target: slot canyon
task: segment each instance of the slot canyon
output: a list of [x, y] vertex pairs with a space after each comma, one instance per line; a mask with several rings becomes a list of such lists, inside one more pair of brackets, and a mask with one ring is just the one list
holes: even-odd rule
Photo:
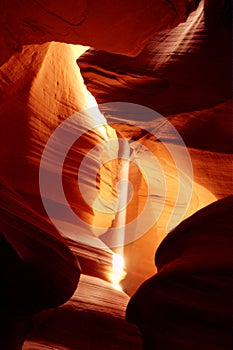
[[232, 94], [232, 9], [230, 0], [122, 0], [116, 1], [96, 0], [2, 0], [0, 4], [0, 111], [1, 117], [0, 140], [1, 144], [0, 161], [1, 224], [0, 231], [0, 350], [218, 350], [232, 350], [232, 285], [233, 181], [232, 155], [233, 151]]

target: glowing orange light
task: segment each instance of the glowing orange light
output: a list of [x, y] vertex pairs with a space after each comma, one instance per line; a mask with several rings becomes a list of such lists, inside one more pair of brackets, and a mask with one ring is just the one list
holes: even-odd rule
[[113, 254], [112, 263], [113, 271], [111, 275], [111, 279], [113, 288], [118, 290], [122, 290], [121, 286], [119, 284], [121, 280], [125, 277], [126, 273], [124, 270], [124, 259], [122, 255], [118, 254]]

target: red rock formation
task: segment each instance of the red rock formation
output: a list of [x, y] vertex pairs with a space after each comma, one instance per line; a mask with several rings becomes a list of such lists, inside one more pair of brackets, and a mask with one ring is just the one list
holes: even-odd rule
[[207, 22], [202, 2], [197, 10], [193, 12], [185, 22], [172, 29], [162, 31], [151, 38], [141, 53], [135, 57], [128, 57], [91, 49], [77, 60], [87, 87], [95, 97], [98, 103], [113, 101], [125, 101], [144, 105], [153, 109], [166, 116], [179, 113], [204, 109], [217, 105], [231, 98], [231, 77], [229, 73], [231, 69], [231, 25], [228, 21], [215, 19], [214, 24]]
[[139, 332], [136, 327], [126, 322], [125, 317], [125, 309], [129, 299], [127, 295], [121, 291], [114, 290], [110, 283], [98, 278], [82, 275], [77, 290], [71, 299], [64, 305], [54, 310], [47, 315], [43, 317], [43, 322], [30, 336], [30, 340], [26, 341], [23, 350], [48, 349], [55, 348], [61, 350], [65, 349], [76, 350], [83, 350], [90, 349], [95, 350], [107, 348], [115, 350], [121, 349], [130, 350], [137, 350], [141, 349], [141, 338]]
[[8, 350], [19, 349], [25, 333], [27, 329], [27, 322], [32, 315], [46, 308], [56, 307], [69, 299], [75, 291], [80, 275], [80, 268], [78, 262], [75, 258], [59, 233], [49, 221], [44, 220], [35, 212], [9, 187], [1, 180], [0, 192], [1, 196], [0, 213], [1, 217], [0, 230], [1, 266], [1, 287], [0, 291], [1, 309], [1, 316], [0, 320], [1, 328], [1, 332], [0, 343], [1, 349]]
[[115, 3], [108, 3], [102, 0], [97, 3], [84, 0], [78, 2], [71, 0], [64, 2], [60, 0], [56, 2], [40, 0], [28, 3], [26, 0], [19, 2], [18, 1], [1, 1], [0, 13], [1, 13], [0, 23], [2, 54], [1, 63], [5, 61], [14, 53], [22, 50], [22, 45], [35, 44], [41, 44], [46, 42], [55, 41], [77, 44], [82, 44], [92, 46], [109, 51], [131, 55], [135, 55], [140, 52], [147, 39], [155, 33], [169, 27], [173, 27], [182, 21], [185, 21], [188, 15], [196, 6], [198, 2], [197, 0], [176, 0], [172, 2], [161, 0], [154, 2], [149, 0], [145, 1], [122, 0]]
[[[194, 190], [195, 194], [188, 215], [218, 198], [229, 196], [232, 192], [232, 107], [231, 93], [232, 78], [230, 74], [231, 68], [231, 27], [228, 17], [228, 3], [224, 2], [215, 6], [211, 2], [203, 3], [191, 14], [185, 23], [181, 23], [172, 30], [164, 30], [151, 38], [141, 53], [134, 58], [100, 51], [91, 48], [80, 57], [77, 62], [80, 68], [86, 85], [99, 103], [114, 101], [124, 101], [138, 103], [154, 109], [166, 116], [169, 121], [179, 132], [188, 148], [192, 162], [195, 184], [203, 186]], [[175, 184], [169, 178], [167, 183], [171, 184], [165, 216], [158, 221], [151, 231], [134, 243], [125, 247], [125, 254], [128, 274], [125, 280], [125, 287], [128, 293], [132, 293], [135, 289], [136, 285], [143, 281], [146, 273], [147, 277], [155, 272], [152, 263], [154, 251], [166, 234], [165, 224], [169, 212], [173, 206], [171, 199], [174, 195]], [[145, 130], [154, 130], [156, 121], [148, 120], [144, 123], [144, 131], [146, 135], [131, 127], [130, 119], [128, 115], [124, 121], [128, 126], [122, 124], [122, 120], [116, 118], [111, 125], [120, 133], [129, 139], [140, 142], [154, 152], [161, 164], [167, 163], [168, 159], [160, 143], [155, 141]], [[176, 171], [171, 165], [164, 172], [168, 177]], [[135, 203], [128, 216], [138, 210]], [[165, 135], [172, 142], [171, 135]], [[137, 181], [135, 175], [132, 181]], [[154, 246], [149, 245], [154, 240]], [[142, 194], [147, 192], [141, 189]]]
[[[25, 349], [55, 347], [61, 349], [77, 349], [77, 338], [81, 339], [78, 348], [103, 349], [102, 335], [109, 336], [107, 345], [112, 348], [140, 348], [139, 334], [122, 320], [128, 297], [122, 292], [113, 292], [111, 284], [113, 251], [106, 245], [106, 236], [117, 221], [116, 206], [119, 193], [116, 184], [123, 165], [117, 160], [120, 151], [117, 136], [122, 135], [133, 142], [134, 151], [140, 153], [140, 145], [146, 146], [159, 161], [167, 184], [164, 210], [156, 224], [136, 240], [124, 246], [127, 274], [123, 282], [124, 290], [130, 295], [147, 278], [156, 272], [153, 262], [154, 252], [167, 233], [167, 226], [174, 208], [188, 205], [186, 217], [210, 203], [232, 193], [232, 144], [231, 75], [231, 34], [229, 23], [230, 2], [210, 0], [193, 12], [199, 4], [199, 0], [119, 1], [114, 3], [102, 0], [97, 2], [79, 1], [5, 1], [0, 2], [0, 107], [1, 123], [0, 136], [1, 152], [0, 157], [1, 177], [1, 258], [8, 269], [1, 268], [2, 305], [5, 301], [0, 330], [0, 348], [7, 350], [20, 349], [27, 326], [26, 321], [34, 312], [64, 303], [74, 291], [78, 281], [80, 271], [77, 258], [84, 274], [79, 288], [70, 302], [52, 313]], [[184, 194], [178, 202], [177, 168], [165, 146], [153, 136], [154, 119], [141, 120], [145, 128], [132, 127], [130, 118], [121, 120], [116, 118], [111, 127], [98, 109], [96, 102], [122, 101], [138, 103], [163, 113], [184, 139], [190, 153], [194, 173], [192, 198], [189, 204]], [[148, 192], [146, 183], [135, 162], [128, 170], [135, 191], [127, 211], [126, 222], [131, 220], [141, 212]], [[74, 142], [63, 163], [60, 158], [67, 140], [64, 136], [44, 150], [52, 133], [75, 113], [81, 111], [69, 129], [69, 136], [84, 129], [85, 133], [78, 142]], [[82, 192], [77, 185], [77, 173], [85, 157], [88, 163], [81, 169], [84, 175], [81, 182]], [[177, 146], [173, 137], [165, 128], [161, 134], [172, 147]], [[183, 291], [183, 279], [193, 283], [195, 277], [183, 275], [177, 284]], [[104, 147], [87, 156], [89, 149], [102, 142]], [[71, 44], [82, 44], [95, 47], [78, 59], [87, 48]], [[97, 120], [102, 123], [100, 130], [91, 131]], [[159, 183], [161, 174], [153, 169], [151, 173]], [[146, 153], [141, 152], [141, 162], [149, 163]], [[41, 193], [41, 177], [44, 173], [47, 179]], [[115, 160], [103, 164], [106, 153]], [[63, 326], [66, 321], [71, 326], [72, 336]], [[88, 91], [76, 63], [77, 58], [87, 87], [93, 94]], [[203, 257], [200, 268], [210, 268]], [[144, 231], [136, 220], [135, 231]], [[201, 282], [211, 285], [212, 281], [204, 277]], [[68, 204], [70, 209], [67, 216], [62, 211]], [[221, 334], [216, 332], [216, 350]], [[201, 257], [209, 250], [199, 248]], [[89, 333], [95, 334], [96, 344], [90, 338]], [[80, 217], [85, 224], [76, 221], [75, 215]], [[85, 326], [89, 319], [92, 331]], [[176, 298], [180, 306], [182, 293]], [[98, 197], [93, 196], [93, 183]], [[218, 235], [219, 243], [227, 242]], [[116, 308], [110, 301], [115, 297]], [[221, 313], [220, 309], [213, 308], [213, 312]], [[179, 267], [174, 265], [175, 274]], [[93, 172], [97, 179], [93, 182]], [[58, 192], [62, 186], [64, 193]], [[219, 279], [219, 289], [223, 287]], [[151, 212], [157, 207], [152, 205]], [[138, 319], [137, 323], [144, 330]], [[116, 343], [119, 336], [121, 343]]]
[[155, 260], [158, 273], [142, 284], [130, 301], [127, 308], [127, 319], [138, 325], [143, 335], [144, 349], [176, 349], [223, 350], [230, 349], [232, 340], [231, 334], [232, 318], [232, 241], [233, 223], [232, 219], [233, 197], [230, 196], [211, 204], [184, 221], [165, 238], [157, 250]]

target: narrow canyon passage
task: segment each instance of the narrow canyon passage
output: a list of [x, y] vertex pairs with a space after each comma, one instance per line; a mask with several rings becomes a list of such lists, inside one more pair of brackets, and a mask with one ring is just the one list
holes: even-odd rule
[[232, 231], [232, 91], [231, 60], [232, 54], [231, 1], [197, 0], [120, 1], [116, 2], [97, 1], [12, 1], [0, 3], [0, 113], [1, 117], [0, 140], [0, 213], [1, 217], [0, 238], [0, 350], [36, 350], [43, 349], [70, 350], [127, 349], [227, 350], [231, 348]]

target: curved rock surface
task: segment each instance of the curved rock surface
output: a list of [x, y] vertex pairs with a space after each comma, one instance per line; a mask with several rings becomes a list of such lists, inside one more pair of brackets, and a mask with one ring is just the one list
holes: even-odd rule
[[[115, 132], [106, 122], [104, 117], [99, 113], [98, 108], [94, 99], [87, 90], [75, 62], [76, 57], [86, 49], [57, 43], [52, 43], [39, 46], [27, 46], [20, 55], [12, 56], [8, 63], [2, 66], [0, 71], [1, 87], [2, 124], [1, 133], [1, 174], [16, 191], [42, 216], [47, 216], [43, 204], [47, 203], [47, 210], [51, 207], [50, 218], [62, 232], [66, 232], [71, 239], [80, 235], [80, 242], [88, 245], [88, 237], [98, 235], [95, 231], [95, 227], [101, 226], [103, 231], [110, 226], [115, 215], [114, 206], [105, 214], [95, 210], [101, 202], [93, 206], [93, 194], [89, 195], [90, 189], [94, 186], [87, 173], [98, 175], [102, 156], [99, 149], [89, 157], [84, 166], [79, 170], [81, 162], [86, 155], [95, 145], [108, 140], [113, 140], [115, 148], [110, 145], [106, 147], [105, 153], [112, 154], [116, 158], [118, 150], [114, 142], [116, 138]], [[117, 164], [113, 162], [102, 167], [102, 172], [96, 185], [102, 197], [106, 200], [111, 196], [113, 200], [116, 196], [114, 185]], [[86, 112], [79, 114], [73, 123], [63, 128], [63, 132], [47, 146], [47, 152], [43, 151], [51, 135], [62, 122], [81, 110]], [[78, 233], [73, 211], [78, 214], [88, 224], [82, 226]], [[59, 192], [59, 175], [61, 171], [63, 178], [63, 189]], [[81, 172], [79, 184], [83, 192], [77, 187], [77, 172]], [[66, 213], [67, 202], [73, 210]], [[63, 152], [70, 144], [68, 155]], [[95, 132], [88, 131], [93, 128], [97, 128]], [[83, 200], [83, 193], [88, 197]], [[55, 66], [58, 59], [59, 65]], [[17, 168], [17, 176], [14, 175]], [[60, 219], [61, 224], [57, 223]]]
[[142, 347], [141, 338], [139, 332], [135, 326], [128, 324], [124, 318], [125, 314], [125, 309], [128, 302], [129, 298], [124, 292], [113, 289], [112, 285], [108, 282], [98, 278], [82, 275], [77, 289], [73, 296], [67, 303], [47, 314], [42, 315], [34, 322], [39, 324], [34, 332], [30, 333], [30, 339], [23, 345], [23, 350], [48, 349], [54, 348], [58, 350], [70, 349], [71, 350], [87, 350], [111, 349], [140, 350]]
[[[197, 10], [190, 14], [187, 20], [174, 28], [162, 31], [151, 38], [141, 53], [135, 57], [128, 57], [91, 49], [78, 59], [78, 63], [87, 86], [96, 99], [98, 103], [113, 101], [125, 101], [144, 105], [153, 109], [165, 116], [186, 112], [199, 110], [217, 105], [231, 98], [231, 77], [229, 73], [231, 69], [231, 24], [223, 15], [218, 13], [218, 6], [216, 10], [217, 14], [213, 18], [211, 24], [207, 21], [204, 9], [204, 2], [201, 2]], [[229, 9], [224, 9], [226, 17]]]
[[[76, 288], [80, 273], [80, 268], [78, 262], [69, 249], [64, 239], [49, 221], [44, 219], [29, 207], [10, 187], [6, 186], [1, 183], [0, 192], [1, 190], [1, 234], [12, 247], [15, 251], [20, 259], [28, 265], [36, 275], [41, 277], [46, 287], [51, 288], [49, 293], [45, 293], [51, 301], [53, 305], [58, 305], [70, 297]], [[61, 295], [56, 303], [56, 293]], [[46, 259], [41, 259], [42, 255]]]
[[232, 241], [233, 223], [232, 219], [233, 197], [231, 196], [220, 200], [202, 209], [184, 221], [165, 238], [157, 250], [155, 260], [158, 273], [143, 283], [131, 299], [127, 307], [126, 318], [131, 322], [137, 324], [143, 334], [144, 349], [190, 349], [211, 350], [230, 349], [232, 340], [231, 333], [232, 315]]
[[[165, 30], [153, 36], [140, 54], [133, 58], [97, 50], [92, 48], [85, 52], [77, 61], [87, 87], [95, 97], [98, 103], [125, 101], [144, 105], [151, 108], [165, 116], [181, 135], [188, 149], [191, 158], [194, 176], [194, 195], [187, 216], [204, 206], [218, 199], [232, 194], [232, 108], [231, 91], [232, 79], [230, 74], [231, 68], [231, 27], [229, 19], [229, 1], [217, 5], [214, 1], [201, 2], [197, 10], [190, 14], [187, 21], [170, 30]], [[145, 277], [145, 272], [148, 277], [154, 273], [155, 268], [152, 264], [154, 251], [165, 236], [167, 232], [165, 223], [174, 205], [176, 185], [172, 178], [176, 171], [174, 165], [169, 164], [168, 157], [159, 141], [154, 139], [150, 132], [154, 135], [158, 127], [154, 120], [140, 120], [138, 124], [145, 126], [141, 130], [132, 127], [131, 116], [113, 119], [110, 112], [110, 119], [106, 110], [106, 117], [116, 131], [130, 140], [132, 144], [137, 142], [141, 143], [156, 155], [166, 174], [168, 192], [165, 213], [151, 230], [141, 238], [124, 248], [128, 273], [125, 279], [124, 289], [130, 294], [135, 290], [136, 284], [142, 282]], [[146, 190], [143, 186], [140, 179], [136, 177], [137, 171], [133, 170], [132, 182], [138, 188], [140, 182], [140, 194], [137, 198], [138, 202], [133, 204], [128, 214], [131, 219], [143, 204], [142, 196], [146, 196]], [[165, 129], [163, 136], [172, 144], [172, 135], [168, 135]], [[155, 246], [149, 245], [152, 240]], [[142, 225], [139, 230], [144, 230]], [[131, 259], [126, 259], [129, 254]], [[155, 178], [160, 177], [157, 173]], [[146, 157], [145, 152], [142, 157]]]
[[[64, 303], [75, 290], [80, 272], [79, 261], [84, 275], [72, 301], [54, 312], [25, 346], [32, 349], [45, 347], [76, 348], [80, 338], [79, 348], [103, 348], [102, 334], [106, 335], [108, 347], [129, 349], [141, 346], [137, 332], [122, 320], [128, 298], [123, 292], [113, 292], [110, 282], [113, 274], [112, 261], [114, 251], [124, 255], [127, 275], [121, 284], [125, 292], [130, 296], [144, 280], [155, 273], [154, 252], [169, 230], [185, 218], [211, 203], [216, 202], [205, 210], [217, 220], [215, 209], [224, 202], [218, 200], [232, 194], [232, 112], [231, 89], [231, 48], [230, 1], [198, 0], [120, 1], [114, 2], [102, 1], [27, 1], [3, 0], [0, 5], [0, 116], [1, 226], [0, 242], [1, 256], [1, 312], [0, 347], [6, 350], [20, 349], [28, 327], [27, 320], [34, 312]], [[182, 237], [178, 237], [178, 255], [188, 251], [194, 267], [198, 262], [202, 277], [183, 271], [189, 264], [182, 265], [166, 239], [157, 253], [167, 267], [169, 260], [163, 261], [163, 246], [174, 270], [166, 274], [170, 276], [175, 271], [176, 302], [171, 306], [178, 314], [176, 301], [182, 307], [181, 317], [185, 318], [192, 305], [189, 299], [182, 305], [183, 293], [192, 293], [199, 287], [202, 298], [193, 300], [198, 313], [189, 321], [194, 323], [203, 312], [204, 299], [213, 286], [228, 297], [229, 286], [228, 262], [221, 265], [221, 259], [229, 256], [228, 238], [216, 234], [214, 242], [208, 236], [212, 229], [226, 230], [229, 220], [221, 224], [225, 211], [215, 227], [206, 219], [203, 235], [206, 239], [204, 247], [190, 228], [190, 238], [184, 248]], [[131, 102], [144, 105], [162, 113], [183, 138], [185, 145], [177, 144], [173, 134], [161, 123], [149, 118], [139, 119], [141, 127], [134, 127], [130, 115], [119, 116], [119, 110], [99, 109], [97, 103], [116, 101]], [[128, 178], [131, 182], [126, 197], [130, 198], [123, 224], [117, 235], [111, 235], [111, 229], [122, 222], [119, 218], [119, 198], [122, 193], [116, 183], [122, 179], [124, 161], [119, 161], [121, 136], [127, 140], [131, 155], [135, 156], [128, 169]], [[165, 146], [170, 145], [175, 150], [188, 150], [191, 160], [190, 181], [178, 183], [177, 166]], [[131, 233], [135, 240], [126, 245], [122, 237], [126, 224], [140, 215], [148, 197], [150, 201], [149, 214], [141, 223], [136, 219]], [[214, 293], [206, 303], [211, 314], [219, 315], [219, 320], [226, 321], [227, 313], [223, 304], [213, 305], [219, 298]], [[174, 336], [174, 341], [191, 349], [198, 342], [187, 327], [188, 340]], [[148, 220], [162, 202], [164, 207], [158, 220], [144, 233]], [[205, 313], [204, 324], [210, 326], [204, 336], [208, 347], [213, 341], [206, 335], [210, 328], [215, 329], [219, 324]], [[224, 346], [228, 346], [227, 329], [220, 325], [215, 334], [217, 347], [222, 350], [219, 339], [226, 334]], [[151, 336], [149, 323], [141, 324], [136, 312], [131, 318], [146, 332], [145, 348]], [[144, 165], [154, 187], [149, 197], [147, 183], [138, 164]], [[170, 301], [170, 281], [164, 281], [162, 297]], [[149, 152], [158, 160], [160, 168], [151, 166]], [[217, 245], [223, 250], [218, 260], [208, 253], [216, 252]], [[158, 341], [167, 350], [164, 328]], [[197, 227], [198, 214], [187, 221]], [[139, 288], [139, 304], [144, 305], [144, 296]], [[77, 321], [68, 331], [63, 322], [71, 324], [73, 319]], [[119, 249], [111, 249], [111, 240], [119, 244]], [[82, 44], [95, 47], [83, 54], [88, 48], [72, 44]], [[95, 333], [96, 345], [89, 336], [90, 332]], [[151, 316], [151, 309], [148, 304], [148, 312], [141, 319]], [[187, 250], [193, 240], [195, 249]], [[58, 126], [62, 132], [53, 134]], [[199, 249], [199, 259], [193, 259]], [[131, 199], [130, 187], [135, 191]], [[161, 191], [164, 180], [166, 191]], [[71, 124], [67, 123], [76, 112]], [[73, 139], [81, 133], [80, 140]], [[170, 314], [170, 322], [176, 317]], [[86, 326], [89, 321], [91, 330]]]
[[7, 350], [20, 349], [22, 341], [27, 329], [27, 322], [33, 314], [47, 308], [55, 307], [63, 303], [69, 299], [76, 289], [80, 274], [80, 267], [78, 262], [59, 233], [49, 221], [45, 220], [29, 207], [27, 203], [8, 186], [6, 186], [1, 178], [0, 193], [1, 197], [0, 212], [1, 219], [0, 228], [1, 270], [0, 268], [1, 282], [0, 296], [1, 310], [1, 320], [0, 318], [1, 330], [0, 343], [1, 349]]
[[65, 3], [60, 0], [56, 2], [40, 0], [29, 2], [26, 0], [19, 2], [13, 0], [9, 1], [6, 0], [1, 2], [0, 13], [1, 13], [0, 22], [1, 42], [2, 50], [0, 63], [6, 61], [13, 53], [21, 51], [23, 45], [34, 44], [41, 44], [47, 42], [54, 41], [91, 46], [113, 52], [131, 55], [135, 55], [139, 53], [150, 36], [157, 32], [167, 28], [173, 27], [182, 21], [185, 21], [190, 12], [196, 7], [199, 1], [195, 0], [177, 0], [171, 1], [159, 0], [155, 2], [148, 0], [144, 1], [122, 0], [113, 3], [102, 0], [97, 3], [84, 0], [78, 1], [70, 0]]

